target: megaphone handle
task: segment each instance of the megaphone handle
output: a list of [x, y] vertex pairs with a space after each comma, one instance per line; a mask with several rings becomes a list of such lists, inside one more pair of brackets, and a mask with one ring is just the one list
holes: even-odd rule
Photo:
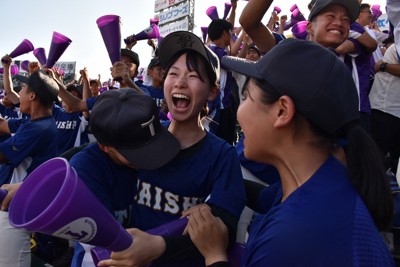
[[103, 260], [110, 259], [111, 255], [111, 250], [106, 249], [101, 247], [95, 247], [91, 249], [91, 254], [93, 261], [95, 265], [96, 267], [100, 261]]

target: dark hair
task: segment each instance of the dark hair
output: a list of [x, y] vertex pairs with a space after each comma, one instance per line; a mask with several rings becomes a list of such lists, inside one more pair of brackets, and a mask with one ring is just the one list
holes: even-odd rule
[[[170, 68], [178, 59], [182, 55], [186, 52], [186, 65], [189, 70], [197, 72], [201, 81], [205, 81], [203, 77], [204, 73], [208, 77], [210, 86], [218, 86], [217, 81], [217, 77], [215, 72], [202, 56], [198, 53], [194, 51], [188, 50], [183, 50], [178, 53], [172, 57], [171, 61], [165, 70], [163, 80], [165, 81]], [[203, 108], [200, 113], [201, 119], [207, 119], [208, 111], [208, 106], [206, 101]]]
[[228, 32], [233, 29], [233, 25], [228, 21], [223, 19], [216, 19], [218, 20], [214, 20], [209, 24], [207, 32], [210, 39], [212, 41], [219, 39], [223, 34], [225, 31]]
[[36, 97], [41, 104], [42, 105], [47, 108], [49, 108], [53, 106], [55, 102], [58, 102], [58, 100], [56, 97], [55, 99], [49, 95], [45, 95], [39, 94], [29, 86], [27, 84], [29, 92], [34, 92]]
[[367, 3], [362, 3], [360, 6], [360, 11], [364, 10], [365, 9], [371, 9], [371, 5]]
[[[350, 180], [365, 203], [376, 225], [379, 230], [385, 230], [390, 226], [393, 215], [394, 207], [393, 200], [390, 189], [389, 181], [385, 172], [384, 162], [380, 152], [377, 146], [371, 137], [361, 126], [357, 125], [345, 124], [337, 134], [342, 134], [345, 130], [347, 138], [347, 144], [344, 148], [346, 156], [347, 167]], [[255, 79], [248, 79], [243, 87], [246, 91], [247, 83], [251, 80], [261, 89], [261, 102], [269, 105], [275, 103], [280, 98], [281, 94], [265, 81]], [[313, 132], [318, 138], [316, 145], [325, 145], [332, 150], [338, 147], [337, 143], [340, 136], [328, 134], [317, 126], [308, 121]], [[298, 117], [303, 117], [300, 112], [300, 116], [296, 115]]]
[[92, 79], [92, 81], [91, 79], [89, 83], [90, 85], [90, 86], [94, 84], [95, 83], [99, 86], [100, 86], [98, 80]]
[[197, 72], [199, 75], [200, 80], [204, 82], [205, 81], [204, 77], [204, 73], [208, 77], [210, 86], [217, 86], [217, 77], [215, 72], [211, 67], [209, 63], [198, 53], [194, 51], [190, 50], [183, 50], [178, 53], [172, 57], [171, 61], [167, 67], [166, 67], [163, 79], [164, 81], [172, 65], [177, 61], [179, 57], [185, 53], [187, 54], [186, 59], [186, 65], [189, 70]]

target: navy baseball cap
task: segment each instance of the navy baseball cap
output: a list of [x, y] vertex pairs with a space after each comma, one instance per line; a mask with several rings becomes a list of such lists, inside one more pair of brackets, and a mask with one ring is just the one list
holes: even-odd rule
[[160, 63], [159, 57], [156, 57], [152, 58], [148, 66], [148, 69], [150, 69], [154, 67], [155, 66], [159, 65]]
[[98, 97], [91, 113], [90, 124], [90, 128], [99, 143], [105, 145], [113, 147], [121, 154], [135, 167], [141, 169], [156, 169], [164, 165], [175, 157], [180, 150], [180, 142], [165, 128], [161, 124], [158, 117], [159, 112], [155, 102], [152, 98], [129, 88], [115, 90], [110, 90], [103, 93]]
[[351, 23], [355, 22], [359, 15], [360, 7], [358, 0], [316, 0], [316, 1], [310, 12], [308, 19], [308, 21], [312, 21], [318, 14], [326, 8], [332, 5], [340, 5], [342, 6], [348, 11], [350, 19], [350, 23]]
[[196, 35], [190, 32], [186, 31], [176, 31], [166, 36], [161, 42], [159, 46], [159, 55], [160, 63], [164, 70], [166, 70], [172, 62], [171, 62], [174, 57], [179, 53], [183, 51], [194, 51], [200, 54], [204, 58], [211, 68], [215, 72], [217, 80], [219, 80], [220, 68], [220, 63], [217, 55], [204, 45], [203, 41]]
[[249, 77], [265, 81], [282, 95], [287, 95], [294, 101], [296, 108], [304, 117], [324, 131], [338, 137], [345, 137], [349, 128], [358, 122], [359, 116], [359, 102], [357, 90], [351, 73], [341, 60], [331, 51], [314, 42], [289, 38], [281, 42], [275, 46], [257, 62], [248, 61], [234, 57], [224, 57], [221, 64], [234, 71], [243, 74]]
[[133, 51], [125, 48], [124, 48], [122, 49], [121, 50], [121, 56], [125, 56], [129, 57], [132, 61], [132, 63], [136, 64], [138, 67], [140, 64], [139, 55]]
[[55, 101], [57, 99], [59, 88], [55, 80], [48, 75], [42, 70], [39, 70], [34, 72], [28, 77], [21, 75], [15, 75], [15, 78], [19, 81], [28, 85], [31, 90], [41, 99], [45, 100], [50, 99], [51, 101]]

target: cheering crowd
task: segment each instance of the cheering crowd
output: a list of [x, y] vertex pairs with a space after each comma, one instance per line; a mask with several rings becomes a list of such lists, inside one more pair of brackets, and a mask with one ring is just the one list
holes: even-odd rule
[[[214, 18], [208, 26], [207, 35], [203, 40], [191, 32], [178, 31], [165, 36], [154, 48], [154, 56], [147, 65], [147, 81], [138, 76], [141, 60], [135, 48], [137, 40], [132, 35], [111, 69], [111, 76], [118, 86], [99, 91], [100, 77], [91, 80], [87, 67], [80, 71], [81, 79], [65, 84], [59, 70], [30, 62], [29, 76], [11, 75], [12, 58], [8, 55], [2, 57], [4, 87], [0, 123], [0, 185], [5, 195], [1, 202], [0, 221], [0, 267], [31, 266], [34, 256], [54, 266], [95, 266], [90, 252], [94, 245], [77, 239], [73, 242], [11, 226], [8, 212], [10, 205], [29, 174], [54, 157], [65, 157], [95, 197], [133, 237], [131, 246], [121, 251], [113, 251], [107, 259], [101, 259], [97, 266], [288, 266], [395, 266], [398, 244], [384, 240], [400, 223], [397, 213], [397, 194], [400, 190], [396, 180], [397, 165], [400, 154], [400, 92], [400, 0], [387, 0], [386, 9], [391, 26], [389, 32], [381, 32], [373, 19], [371, 5], [358, 0], [312, 0], [309, 4], [309, 14], [302, 35], [285, 36], [286, 17], [274, 9], [267, 26], [262, 21], [273, 0], [250, 0], [240, 14], [239, 25], [234, 25], [237, 2], [232, 0], [230, 15], [227, 19]], [[146, 231], [181, 218], [188, 218], [184, 232], [157, 236]], [[14, 87], [13, 79], [18, 80], [22, 86]]]

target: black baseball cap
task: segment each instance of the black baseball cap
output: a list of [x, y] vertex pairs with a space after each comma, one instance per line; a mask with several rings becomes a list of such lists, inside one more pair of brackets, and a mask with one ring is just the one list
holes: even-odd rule
[[261, 56], [261, 52], [260, 51], [256, 45], [255, 43], [251, 43], [248, 48], [249, 51], [251, 49], [254, 50], [259, 54], [257, 55]]
[[359, 15], [360, 7], [358, 0], [316, 0], [316, 1], [310, 12], [308, 19], [308, 21], [312, 21], [318, 14], [326, 8], [332, 5], [340, 5], [342, 6], [348, 11], [350, 19], [350, 23], [352, 23], [356, 21]]
[[131, 50], [123, 48], [122, 50], [121, 48], [121, 56], [126, 56], [130, 58], [131, 58], [132, 62], [133, 63], [137, 65], [138, 66], [140, 65], [139, 56], [138, 54]]
[[204, 58], [211, 68], [215, 73], [218, 81], [219, 80], [220, 68], [220, 63], [217, 55], [204, 45], [203, 41], [199, 37], [192, 33], [187, 31], [176, 31], [166, 36], [161, 42], [159, 46], [159, 55], [160, 63], [163, 69], [166, 70], [172, 62], [171, 62], [175, 55], [183, 51], [194, 51], [200, 54]]
[[271, 85], [279, 94], [289, 96], [294, 102], [297, 110], [308, 120], [326, 132], [339, 137], [345, 137], [349, 126], [355, 124], [359, 118], [359, 102], [357, 90], [351, 73], [342, 61], [331, 51], [314, 42], [290, 38], [281, 42], [275, 46], [257, 62], [246, 61], [235, 57], [223, 57], [222, 62], [227, 68], [250, 77], [264, 81]]
[[155, 102], [152, 98], [129, 88], [115, 90], [109, 90], [99, 95], [91, 113], [90, 124], [90, 128], [99, 143], [113, 147], [127, 159], [131, 164], [140, 169], [156, 169], [164, 165], [175, 157], [180, 150], [180, 142], [165, 128], [161, 124], [158, 117], [159, 112]]
[[155, 66], [160, 64], [160, 62], [159, 57], [155, 57], [153, 58], [152, 58], [148, 66], [148, 69], [150, 69]]
[[15, 78], [19, 81], [28, 85], [31, 90], [34, 91], [37, 96], [41, 99], [46, 100], [51, 99], [49, 100], [54, 101], [57, 99], [59, 88], [55, 80], [48, 75], [42, 70], [39, 70], [34, 72], [28, 77], [21, 75], [15, 75]]

